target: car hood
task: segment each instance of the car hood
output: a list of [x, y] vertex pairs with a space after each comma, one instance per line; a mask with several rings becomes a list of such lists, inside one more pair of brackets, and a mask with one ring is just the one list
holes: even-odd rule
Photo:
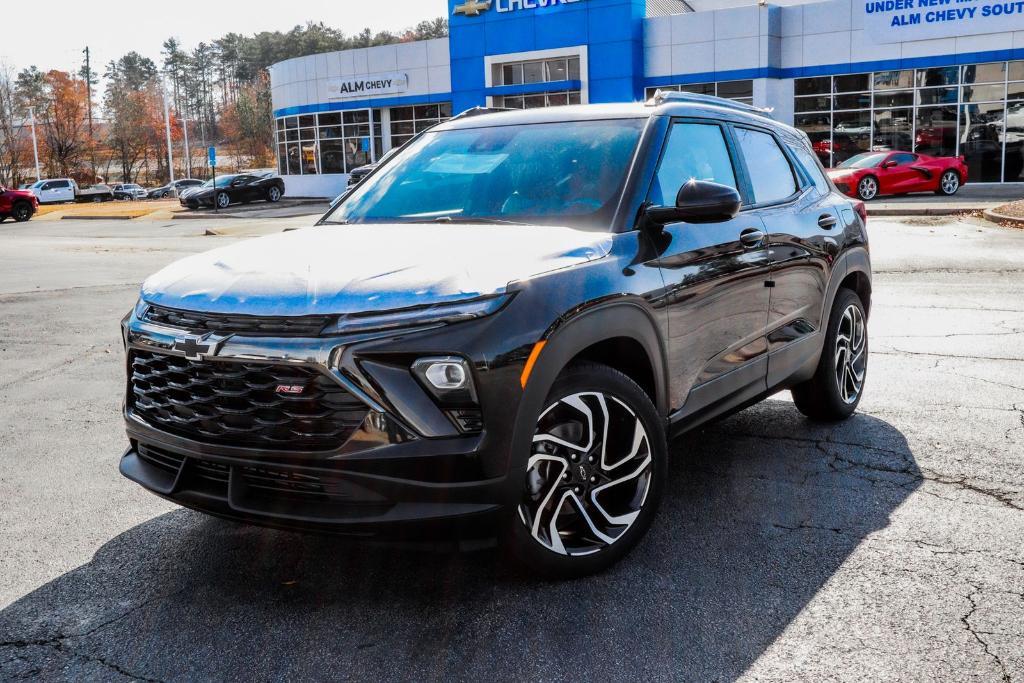
[[149, 278], [142, 287], [142, 298], [148, 303], [181, 309], [217, 313], [290, 316], [385, 311], [417, 306], [465, 300], [504, 292], [511, 282], [603, 257], [611, 250], [612, 234], [546, 226], [386, 224], [320, 226], [252, 240], [183, 259]]
[[9, 195], [13, 197], [18, 197], [26, 199], [30, 199], [35, 197], [35, 194], [30, 190], [23, 190], [7, 189], [0, 194], [5, 194]]

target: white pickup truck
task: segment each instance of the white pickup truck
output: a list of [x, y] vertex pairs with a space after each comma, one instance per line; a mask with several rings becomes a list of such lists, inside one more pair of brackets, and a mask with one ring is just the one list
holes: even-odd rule
[[100, 202], [113, 200], [114, 196], [110, 186], [100, 184], [81, 190], [75, 180], [70, 178], [40, 179], [29, 188], [41, 203], [84, 202]]

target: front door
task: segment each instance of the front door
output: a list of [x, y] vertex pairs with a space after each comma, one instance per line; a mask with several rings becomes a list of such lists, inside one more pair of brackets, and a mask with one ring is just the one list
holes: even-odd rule
[[[725, 222], [704, 224], [679, 223], [666, 226], [661, 236], [659, 264], [665, 283], [664, 303], [668, 314], [669, 339], [667, 345], [672, 407], [678, 417], [688, 417], [724, 401], [756, 396], [766, 388], [767, 346], [765, 336], [769, 291], [765, 286], [771, 265], [763, 238], [764, 226], [756, 212], [747, 212]], [[673, 123], [648, 201], [656, 205], [673, 205], [679, 188], [693, 178], [739, 188], [738, 176], [726, 129], [714, 122], [682, 120]]]
[[910, 191], [918, 187], [923, 177], [921, 172], [913, 168], [913, 164], [918, 160], [916, 155], [908, 153], [894, 153], [889, 156], [879, 170], [880, 194], [897, 194]]

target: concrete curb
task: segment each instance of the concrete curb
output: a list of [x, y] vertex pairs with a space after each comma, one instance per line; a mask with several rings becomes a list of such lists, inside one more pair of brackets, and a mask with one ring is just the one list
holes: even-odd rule
[[59, 220], [133, 220], [133, 219], [146, 217], [145, 215], [141, 216], [114, 215], [106, 216], [91, 216], [69, 215], [62, 215]]
[[1008, 223], [1018, 226], [1024, 226], [1024, 218], [1005, 215], [997, 212], [993, 209], [986, 209], [983, 213], [985, 219], [991, 222], [999, 224]]
[[984, 210], [983, 207], [944, 207], [940, 208], [932, 207], [922, 207], [920, 208], [909, 206], [905, 208], [890, 208], [872, 209], [869, 205], [868, 210], [869, 217], [877, 217], [930, 216], [945, 216], [960, 215]]

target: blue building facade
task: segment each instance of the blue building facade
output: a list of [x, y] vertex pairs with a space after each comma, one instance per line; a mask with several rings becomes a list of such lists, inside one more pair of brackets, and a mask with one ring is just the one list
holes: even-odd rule
[[305, 56], [273, 65], [271, 73], [279, 170], [292, 196], [336, 196], [345, 186], [350, 169], [373, 162], [389, 150], [454, 114], [476, 106], [519, 108], [643, 100], [658, 89], [684, 90], [725, 97], [773, 109], [773, 117], [807, 131], [822, 162], [833, 166], [856, 154], [875, 149], [900, 149], [924, 154], [965, 156], [974, 182], [1024, 182], [1024, 15], [984, 19], [986, 7], [1001, 0], [971, 0], [979, 20], [952, 20], [949, 13], [920, 9], [916, 19], [905, 16], [907, 3], [879, 3], [848, 0], [447, 0], [450, 34], [448, 38]]

